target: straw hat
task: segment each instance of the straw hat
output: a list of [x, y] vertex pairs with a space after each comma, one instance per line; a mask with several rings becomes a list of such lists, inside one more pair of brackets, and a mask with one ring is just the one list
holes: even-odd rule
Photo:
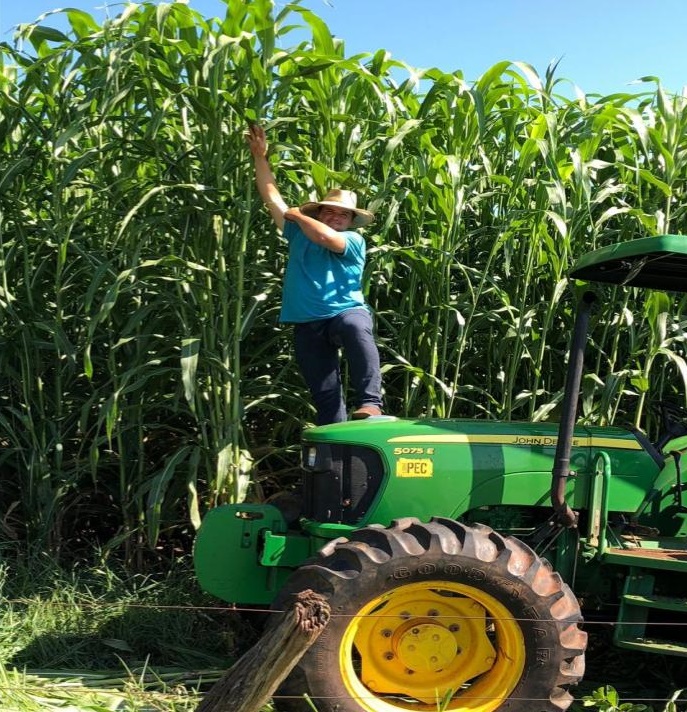
[[352, 223], [352, 227], [361, 227], [370, 224], [374, 219], [374, 215], [370, 212], [363, 209], [357, 208], [357, 196], [353, 191], [338, 189], [331, 189], [321, 201], [317, 202], [307, 202], [300, 206], [301, 212], [310, 217], [317, 217], [320, 206], [331, 206], [341, 208], [352, 211], [355, 216]]

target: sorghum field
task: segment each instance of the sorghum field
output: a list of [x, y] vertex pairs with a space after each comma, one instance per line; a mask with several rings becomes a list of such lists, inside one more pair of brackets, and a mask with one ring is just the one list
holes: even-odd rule
[[[566, 272], [578, 255], [595, 247], [635, 237], [687, 233], [687, 98], [663, 92], [659, 78], [648, 80], [633, 93], [577, 96], [572, 78], [559, 77], [556, 69], [502, 61], [471, 81], [453, 68], [414, 69], [381, 49], [352, 58], [319, 18], [296, 2], [277, 10], [270, 0], [226, 0], [226, 16], [207, 20], [185, 4], [124, 4], [119, 15], [100, 25], [83, 10], [64, 10], [67, 30], [57, 30], [52, 18], [21, 26], [14, 42], [0, 43], [0, 583], [10, 604], [0, 626], [3, 691], [27, 684], [23, 667], [101, 669], [131, 651], [137, 661], [145, 648], [124, 638], [142, 625], [127, 604], [213, 606], [198, 593], [185, 559], [206, 509], [247, 496], [258, 499], [289, 484], [296, 470], [299, 433], [314, 412], [292, 358], [290, 330], [277, 322], [285, 249], [257, 195], [244, 130], [253, 121], [266, 126], [275, 172], [287, 201], [298, 204], [336, 185], [353, 189], [378, 217], [368, 230], [367, 298], [375, 311], [384, 370], [386, 411], [395, 415], [545, 420], [557, 418], [573, 310]], [[648, 397], [686, 401], [685, 300], [659, 293], [609, 290], [594, 320], [581, 405], [583, 423], [632, 423], [652, 433], [656, 426]], [[164, 632], [162, 664], [221, 670], [242, 625], [194, 608]], [[105, 634], [104, 655], [74, 659], [88, 607], [106, 603], [135, 623]], [[48, 590], [57, 608], [74, 603], [74, 636], [68, 652], [45, 642], [69, 624], [49, 612]], [[171, 640], [186, 649], [202, 624], [208, 626], [206, 658], [170, 652]], [[91, 709], [143, 709], [117, 706], [99, 699]], [[100, 614], [90, 635], [110, 620], [110, 614]], [[664, 670], [669, 696], [674, 674]], [[16, 709], [34, 709], [26, 696]]]

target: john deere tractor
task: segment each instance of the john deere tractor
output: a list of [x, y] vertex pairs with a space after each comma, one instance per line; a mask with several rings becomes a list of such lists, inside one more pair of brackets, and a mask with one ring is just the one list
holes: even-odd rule
[[613, 618], [616, 645], [646, 652], [687, 656], [687, 510], [680, 457], [687, 449], [687, 413], [662, 405], [663, 433], [653, 442], [635, 428], [575, 426], [589, 317], [596, 298], [590, 282], [687, 293], [687, 236], [665, 235], [605, 247], [583, 256], [570, 273], [580, 294], [559, 424], [377, 417], [305, 430], [302, 445], [302, 498], [299, 509], [276, 503], [223, 505], [207, 513], [196, 540], [195, 563], [200, 586], [223, 601], [280, 608], [292, 594], [309, 588], [327, 597], [333, 619], [287, 678], [274, 703], [283, 710], [311, 710], [306, 693], [320, 712], [399, 712], [403, 710], [452, 710], [531, 712], [559, 712], [573, 701], [568, 689], [583, 677], [586, 641], [582, 612]]

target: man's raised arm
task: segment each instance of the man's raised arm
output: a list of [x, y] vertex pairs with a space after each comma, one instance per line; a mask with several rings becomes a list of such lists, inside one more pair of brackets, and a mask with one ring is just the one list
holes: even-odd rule
[[268, 208], [275, 223], [279, 229], [283, 229], [284, 223], [284, 213], [289, 209], [279, 191], [267, 157], [267, 143], [265, 131], [261, 126], [252, 125], [246, 134], [246, 139], [253, 157], [258, 191], [263, 201]]

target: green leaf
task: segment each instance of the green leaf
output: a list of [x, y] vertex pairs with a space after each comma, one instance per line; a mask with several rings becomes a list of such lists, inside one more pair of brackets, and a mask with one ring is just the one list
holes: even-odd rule
[[69, 22], [76, 35], [81, 38], [99, 30], [99, 26], [92, 16], [83, 10], [75, 8], [65, 8], [63, 11], [67, 16]]
[[239, 337], [239, 341], [244, 341], [248, 335], [256, 317], [258, 306], [267, 299], [268, 295], [266, 292], [260, 294], [251, 296], [248, 308], [243, 315]]
[[44, 25], [39, 25], [35, 24], [27, 27], [25, 36], [37, 47], [44, 42], [68, 42], [69, 38], [65, 34], [58, 30]]
[[184, 445], [170, 456], [166, 460], [164, 467], [156, 474], [152, 478], [150, 482], [145, 484], [145, 488], [148, 489], [147, 506], [147, 528], [149, 545], [154, 546], [157, 542], [160, 530], [162, 508], [165, 498], [166, 491], [179, 466], [185, 462], [194, 449], [192, 445]]
[[645, 393], [649, 391], [650, 386], [648, 378], [644, 376], [635, 376], [630, 379], [630, 381], [634, 387], [641, 393]]
[[184, 387], [184, 395], [192, 410], [195, 410], [196, 375], [200, 348], [200, 338], [187, 338], [182, 340], [181, 357], [182, 380]]

